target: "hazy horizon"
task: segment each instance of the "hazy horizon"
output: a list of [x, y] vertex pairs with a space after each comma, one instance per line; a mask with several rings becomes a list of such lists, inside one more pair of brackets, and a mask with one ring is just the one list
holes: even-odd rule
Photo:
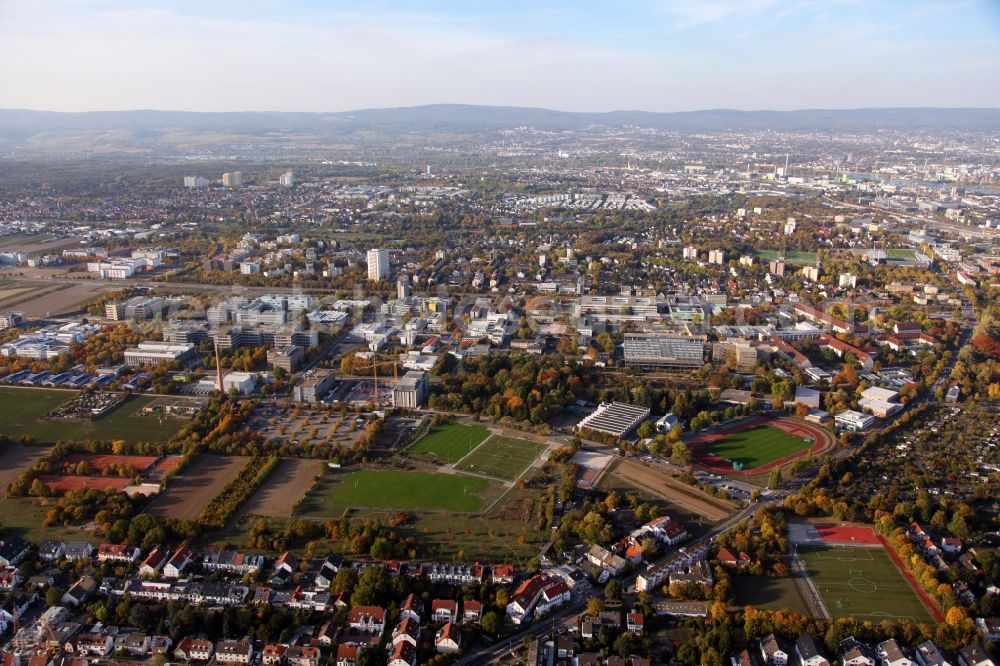
[[937, 108], [1000, 108], [1000, 2], [967, 0], [946, 5], [925, 0], [902, 3], [891, 0], [630, 0], [616, 4], [557, 1], [540, 6], [521, 0], [499, 6], [457, 2], [345, 1], [332, 6], [315, 0], [295, 0], [286, 4], [147, 0], [51, 0], [0, 0], [0, 75], [5, 80], [2, 108], [59, 111], [178, 110], [197, 112], [281, 111], [336, 112], [443, 104], [525, 107], [577, 112], [735, 110], [835, 110], [914, 107]]

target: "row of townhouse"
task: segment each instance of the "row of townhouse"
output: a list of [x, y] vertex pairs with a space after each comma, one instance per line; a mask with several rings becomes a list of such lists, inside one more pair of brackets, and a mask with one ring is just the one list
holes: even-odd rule
[[156, 601], [178, 601], [201, 605], [238, 606], [243, 604], [249, 599], [251, 591], [248, 586], [221, 580], [187, 581], [155, 581], [136, 578], [130, 579], [121, 579], [107, 576], [102, 582], [98, 591], [105, 596], [120, 596], [129, 595], [133, 598]]
[[[880, 642], [874, 647], [850, 637], [838, 643], [837, 658], [842, 666], [997, 666], [979, 643], [971, 643], [958, 650], [954, 657], [948, 655], [932, 641], [925, 641], [910, 651], [894, 638]], [[758, 641], [756, 650], [745, 650], [731, 658], [732, 666], [786, 666], [796, 662], [800, 666], [831, 666], [831, 660], [814, 637], [809, 634], [804, 634], [790, 644], [773, 633]]]

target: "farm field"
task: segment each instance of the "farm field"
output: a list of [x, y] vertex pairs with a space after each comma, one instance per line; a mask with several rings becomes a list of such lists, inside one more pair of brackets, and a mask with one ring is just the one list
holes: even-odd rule
[[481, 478], [425, 472], [388, 470], [380, 471], [361, 470], [347, 473], [339, 478], [332, 491], [332, 501], [347, 507], [369, 507], [399, 509], [432, 509], [460, 512], [476, 511], [482, 507], [483, 501], [478, 495], [485, 492], [491, 483]]
[[294, 505], [306, 495], [318, 474], [322, 473], [324, 465], [321, 461], [304, 459], [283, 459], [264, 483], [249, 499], [240, 510], [240, 516], [253, 515], [275, 517], [288, 517], [292, 515]]
[[235, 478], [251, 458], [238, 456], [223, 456], [202, 454], [173, 479], [165, 491], [152, 500], [145, 510], [154, 515], [185, 520], [194, 520], [214, 497], [231, 481]]
[[547, 444], [504, 436], [494, 435], [462, 459], [455, 465], [455, 469], [475, 474], [481, 474], [509, 481], [517, 479], [547, 448]]
[[101, 285], [83, 284], [77, 285], [63, 285], [53, 290], [45, 290], [39, 293], [38, 297], [18, 303], [16, 310], [23, 312], [29, 317], [45, 317], [74, 312], [83, 309], [86, 303], [98, 296], [102, 290]]
[[832, 617], [853, 617], [875, 621], [894, 618], [909, 618], [918, 623], [934, 624], [933, 617], [883, 548], [866, 546], [798, 546], [798, 554], [806, 566], [810, 577]]
[[0, 452], [0, 497], [5, 494], [7, 486], [20, 475], [23, 470], [29, 467], [40, 457], [46, 453], [47, 449], [43, 447], [29, 447], [17, 445], [13, 445]]
[[744, 470], [752, 470], [808, 448], [812, 443], [776, 428], [765, 425], [757, 425], [748, 429], [729, 434], [720, 439], [702, 444], [701, 448], [718, 457], [740, 464]]
[[[799, 251], [785, 251], [785, 263], [791, 265], [799, 265], [814, 264], [817, 258], [815, 252]], [[766, 261], [778, 260], [779, 250], [754, 250], [753, 254]]]
[[95, 421], [85, 420], [62, 421], [43, 418], [49, 411], [77, 395], [77, 391], [6, 387], [0, 387], [0, 433], [16, 439], [26, 435], [33, 437], [37, 443], [53, 443], [59, 440], [113, 440], [120, 439], [130, 442], [160, 442], [170, 438], [187, 419], [169, 416], [141, 414], [141, 409], [157, 398], [150, 396], [133, 396], [109, 414]]
[[451, 464], [459, 461], [490, 436], [489, 429], [479, 425], [469, 425], [457, 423], [449, 423], [435, 428], [406, 450], [408, 453], [425, 455], [437, 460], [442, 460]]
[[717, 522], [735, 513], [738, 507], [733, 501], [712, 497], [664, 473], [629, 460], [621, 460], [611, 473], [624, 481], [683, 508], [711, 522]]
[[798, 590], [794, 578], [770, 578], [758, 576], [734, 576], [732, 580], [736, 599], [736, 605], [742, 608], [748, 605], [752, 605], [756, 608], [770, 610], [780, 610], [786, 608], [806, 616], [812, 614]]

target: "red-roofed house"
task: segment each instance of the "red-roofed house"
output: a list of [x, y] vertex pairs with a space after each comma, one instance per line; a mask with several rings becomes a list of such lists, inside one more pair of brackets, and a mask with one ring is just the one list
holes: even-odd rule
[[169, 551], [161, 545], [157, 545], [147, 556], [140, 566], [138, 572], [140, 576], [155, 576], [162, 570], [168, 559]]
[[454, 600], [444, 599], [436, 599], [432, 601], [431, 614], [434, 622], [456, 622], [458, 618], [458, 602]]
[[457, 625], [452, 623], [447, 623], [438, 631], [435, 637], [436, 652], [443, 654], [453, 654], [458, 653], [461, 649], [461, 635]]

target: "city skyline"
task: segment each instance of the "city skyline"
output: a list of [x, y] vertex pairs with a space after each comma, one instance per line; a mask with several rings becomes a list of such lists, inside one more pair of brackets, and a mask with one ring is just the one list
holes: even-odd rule
[[634, 1], [615, 8], [590, 3], [469, 7], [458, 3], [339, 3], [336, 9], [305, 0], [277, 8], [265, 4], [127, 3], [117, 1], [32, 3], [16, 1], [0, 4], [0, 70], [7, 84], [2, 107], [71, 111], [149, 108], [200, 111], [278, 110], [329, 111], [450, 103], [537, 107], [571, 111], [649, 110], [858, 108], [911, 106], [998, 107], [1000, 96], [1000, 60], [993, 47], [1000, 29], [1000, 10], [994, 2], [972, 0], [944, 7], [931, 2], [910, 2], [904, 15], [896, 2], [781, 2], [774, 0], [690, 2], [686, 0]]

